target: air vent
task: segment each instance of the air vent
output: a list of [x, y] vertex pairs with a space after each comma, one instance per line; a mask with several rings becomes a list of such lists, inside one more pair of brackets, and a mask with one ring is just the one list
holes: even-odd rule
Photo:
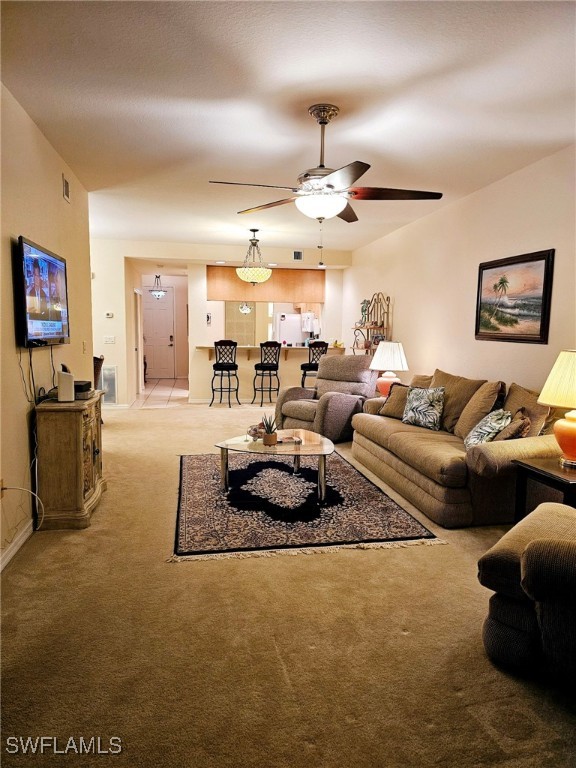
[[294, 251], [293, 254], [293, 259], [296, 261], [302, 261], [303, 259], [303, 252], [301, 251]]
[[69, 182], [65, 177], [63, 173], [62, 176], [62, 185], [63, 197], [69, 204], [70, 202], [70, 187]]

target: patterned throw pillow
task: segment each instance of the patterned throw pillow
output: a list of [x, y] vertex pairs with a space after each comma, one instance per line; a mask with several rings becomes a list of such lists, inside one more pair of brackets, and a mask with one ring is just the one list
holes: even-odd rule
[[402, 419], [403, 423], [410, 424], [432, 430], [439, 431], [441, 420], [444, 402], [444, 388], [440, 387], [428, 389], [413, 387], [409, 387], [406, 405]]
[[500, 409], [488, 414], [471, 430], [464, 440], [464, 444], [467, 449], [471, 447], [485, 442], [492, 441], [499, 432], [509, 425], [512, 420], [512, 416], [511, 412]]

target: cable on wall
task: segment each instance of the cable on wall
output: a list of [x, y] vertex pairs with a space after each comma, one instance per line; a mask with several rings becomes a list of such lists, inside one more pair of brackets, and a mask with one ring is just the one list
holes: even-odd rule
[[36, 498], [38, 506], [40, 505], [41, 512], [41, 516], [38, 520], [38, 513], [36, 513], [36, 524], [35, 528], [36, 530], [41, 527], [44, 519], [44, 505], [40, 497], [34, 492], [28, 489], [22, 487], [12, 486], [2, 486], [0, 489], [2, 493], [7, 490], [18, 490], [26, 492], [30, 494]]

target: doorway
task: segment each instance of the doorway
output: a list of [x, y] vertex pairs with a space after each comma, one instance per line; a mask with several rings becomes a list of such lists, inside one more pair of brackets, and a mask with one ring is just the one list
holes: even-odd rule
[[146, 360], [147, 378], [175, 379], [174, 309], [174, 290], [172, 286], [166, 286], [164, 296], [159, 299], [154, 298], [147, 289], [143, 291], [143, 329], [144, 353]]

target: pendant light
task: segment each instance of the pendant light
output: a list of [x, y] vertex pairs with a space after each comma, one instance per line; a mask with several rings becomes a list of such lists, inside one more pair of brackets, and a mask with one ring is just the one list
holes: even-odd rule
[[265, 282], [271, 277], [272, 270], [263, 265], [261, 253], [256, 236], [258, 229], [250, 229], [253, 235], [250, 239], [250, 244], [242, 267], [236, 269], [236, 273], [240, 279], [253, 285]]
[[161, 282], [160, 275], [155, 276], [154, 284], [153, 288], [149, 290], [153, 297], [159, 300], [165, 296], [167, 292], [166, 290], [162, 288]]

